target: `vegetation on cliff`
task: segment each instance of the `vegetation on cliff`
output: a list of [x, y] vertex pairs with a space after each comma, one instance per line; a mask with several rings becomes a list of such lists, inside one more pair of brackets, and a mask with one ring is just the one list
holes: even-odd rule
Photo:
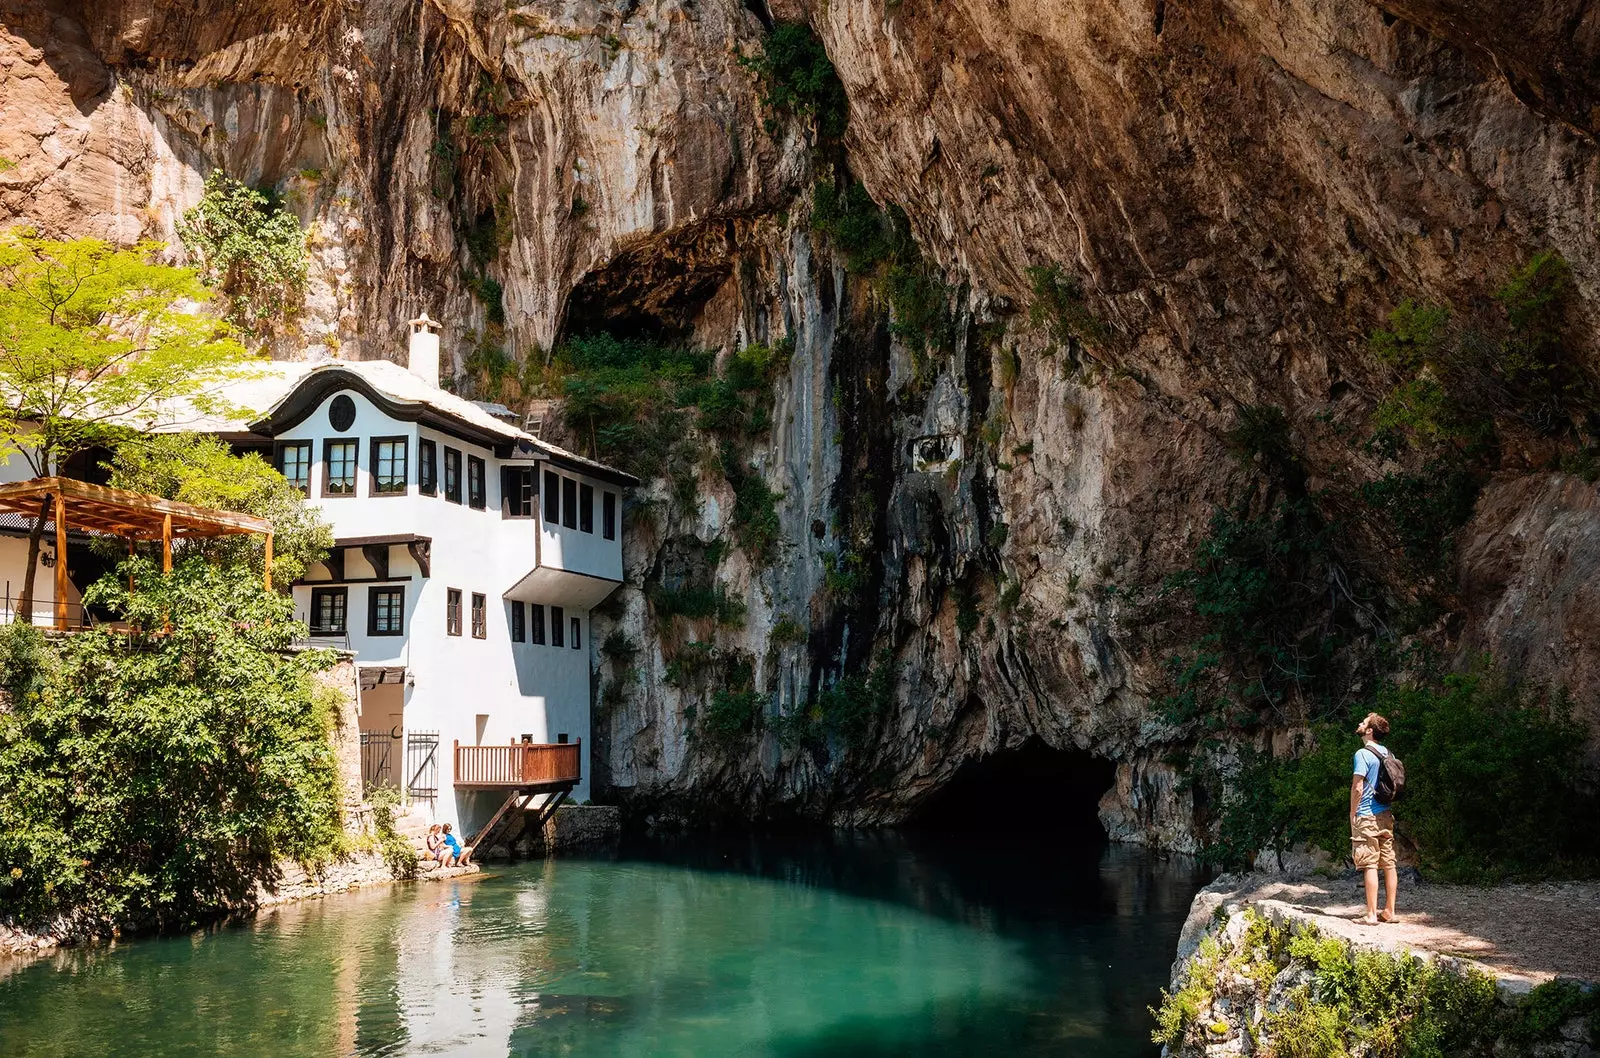
[[[1588, 873], [1600, 867], [1599, 808], [1583, 765], [1584, 730], [1572, 720], [1564, 694], [1520, 686], [1486, 660], [1472, 673], [1448, 675], [1427, 654], [1417, 633], [1456, 606], [1454, 541], [1491, 471], [1525, 469], [1529, 451], [1559, 467], [1578, 457], [1591, 439], [1582, 410], [1592, 382], [1576, 363], [1567, 323], [1570, 271], [1556, 254], [1538, 254], [1509, 277], [1486, 308], [1461, 315], [1443, 307], [1402, 303], [1370, 341], [1374, 356], [1389, 371], [1391, 388], [1373, 412], [1363, 450], [1386, 460], [1381, 474], [1352, 481], [1357, 451], [1342, 465], [1315, 468], [1330, 482], [1313, 491], [1305, 452], [1281, 410], [1243, 406], [1227, 441], [1254, 480], [1233, 505], [1218, 509], [1188, 568], [1168, 579], [1158, 599], [1187, 609], [1192, 638], [1169, 658], [1171, 689], [1163, 704], [1166, 720], [1196, 740], [1198, 751], [1184, 759], [1213, 826], [1210, 857], [1227, 864], [1247, 864], [1258, 850], [1308, 842], [1341, 857], [1347, 845], [1347, 811], [1334, 792], [1348, 782], [1349, 732], [1353, 718], [1375, 709], [1393, 723], [1392, 744], [1417, 778], [1401, 816], [1402, 835], [1415, 842], [1422, 865], [1439, 876], [1462, 880], [1546, 873]], [[1293, 734], [1286, 757], [1261, 749], [1276, 735]]]
[[1152, 1038], [1177, 1055], [1207, 1053], [1207, 1047], [1246, 1035], [1249, 1051], [1284, 1058], [1343, 1058], [1354, 1054], [1379, 1058], [1518, 1058], [1543, 1053], [1569, 1023], [1586, 1020], [1591, 1043], [1600, 1043], [1600, 994], [1563, 981], [1550, 982], [1514, 1002], [1500, 999], [1493, 978], [1470, 966], [1454, 967], [1413, 955], [1358, 949], [1305, 923], [1291, 929], [1248, 908], [1233, 921], [1216, 922], [1184, 965], [1175, 992], [1164, 992]]
[[305, 236], [296, 217], [281, 206], [271, 194], [249, 187], [217, 168], [208, 175], [200, 202], [185, 212], [177, 231], [205, 283], [221, 293], [227, 306], [226, 318], [245, 335], [260, 336], [297, 313], [303, 301], [308, 265]]

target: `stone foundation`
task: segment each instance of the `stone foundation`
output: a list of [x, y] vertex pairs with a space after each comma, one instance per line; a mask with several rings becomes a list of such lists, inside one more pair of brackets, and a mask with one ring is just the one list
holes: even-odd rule
[[587, 805], [569, 805], [561, 807], [540, 832], [527, 830], [512, 842], [513, 849], [518, 855], [535, 856], [587, 848], [601, 847], [614, 843], [620, 835], [620, 810], [615, 806]]

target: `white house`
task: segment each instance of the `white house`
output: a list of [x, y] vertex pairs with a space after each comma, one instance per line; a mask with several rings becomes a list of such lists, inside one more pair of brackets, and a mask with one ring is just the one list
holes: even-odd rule
[[[438, 326], [425, 317], [410, 324], [409, 369], [386, 361], [276, 362], [230, 397], [265, 412], [245, 428], [215, 427], [236, 448], [261, 450], [321, 511], [334, 530], [336, 547], [293, 588], [296, 612], [310, 627], [315, 642], [352, 649], [361, 678], [360, 723], [366, 779], [399, 786], [440, 821], [470, 832], [500, 807], [520, 765], [511, 744], [573, 744], [582, 776], [571, 796], [588, 797], [592, 657], [590, 611], [622, 582], [622, 494], [637, 479], [544, 442], [481, 406], [439, 389]], [[459, 756], [460, 747], [503, 747]]]

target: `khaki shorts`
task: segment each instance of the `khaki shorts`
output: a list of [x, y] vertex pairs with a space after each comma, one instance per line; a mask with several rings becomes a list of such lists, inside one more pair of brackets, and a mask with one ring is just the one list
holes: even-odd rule
[[1394, 847], [1394, 817], [1390, 811], [1373, 816], [1358, 816], [1353, 827], [1352, 840], [1354, 866], [1359, 869], [1376, 868], [1386, 869], [1396, 867]]

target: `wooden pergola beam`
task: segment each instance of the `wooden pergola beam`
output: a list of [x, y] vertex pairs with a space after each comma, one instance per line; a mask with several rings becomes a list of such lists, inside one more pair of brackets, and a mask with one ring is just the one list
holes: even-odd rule
[[202, 538], [255, 533], [265, 537], [265, 560], [264, 589], [272, 590], [273, 526], [267, 518], [200, 507], [150, 495], [58, 477], [45, 477], [0, 486], [0, 509], [39, 519], [48, 513], [54, 523], [56, 540], [55, 589], [55, 628], [66, 631], [69, 624], [67, 593], [70, 587], [67, 558], [68, 522], [86, 531], [127, 539], [131, 556], [137, 540], [161, 540], [163, 573], [171, 573], [173, 538]]
[[72, 521], [87, 528], [140, 539], [159, 539], [165, 530], [182, 537], [203, 537], [240, 534], [267, 534], [273, 530], [270, 520], [251, 515], [205, 508], [144, 494], [58, 477], [47, 477], [0, 486], [0, 509], [34, 516], [41, 501], [60, 497]]

